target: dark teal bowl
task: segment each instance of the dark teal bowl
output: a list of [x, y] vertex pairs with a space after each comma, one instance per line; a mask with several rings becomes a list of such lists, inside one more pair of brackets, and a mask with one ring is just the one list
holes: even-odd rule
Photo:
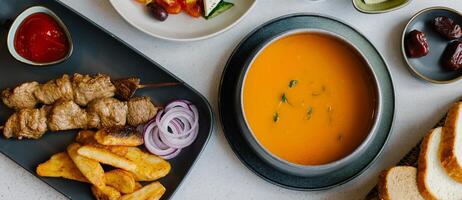
[[[391, 131], [395, 110], [395, 100], [393, 82], [386, 63], [378, 51], [365, 37], [352, 27], [336, 19], [316, 14], [292, 14], [269, 21], [248, 34], [236, 48], [229, 59], [223, 72], [219, 90], [219, 106], [220, 118], [226, 139], [238, 157], [249, 169], [262, 178], [274, 184], [287, 188], [297, 190], [323, 190], [338, 186], [348, 182], [362, 173], [377, 160], [385, 145]], [[328, 31], [343, 37], [355, 45], [363, 54], [376, 74], [382, 96], [382, 110], [379, 114], [381, 119], [378, 125], [378, 130], [364, 154], [358, 159], [334, 172], [316, 176], [301, 176], [292, 174], [271, 165], [255, 152], [244, 135], [247, 130], [240, 103], [242, 78], [247, 62], [263, 44], [283, 33], [298, 29], [315, 29]]]
[[378, 123], [379, 125], [382, 109], [382, 96], [378, 80], [372, 67], [364, 55], [354, 44], [343, 37], [333, 32], [321, 29], [294, 29], [289, 31], [278, 34], [273, 38], [261, 43], [259, 47], [254, 49], [254, 50], [248, 58], [240, 77], [240, 101], [239, 101], [241, 113], [244, 113], [243, 98], [243, 90], [248, 71], [252, 66], [258, 56], [270, 45], [282, 38], [293, 35], [305, 33], [313, 33], [325, 35], [334, 38], [339, 41], [350, 47], [352, 51], [361, 56], [366, 67], [365, 71], [367, 72], [371, 80], [372, 87], [375, 98], [375, 110], [376, 110], [373, 120], [373, 125], [370, 127], [368, 135], [356, 149], [346, 156], [338, 160], [328, 163], [320, 165], [303, 165], [289, 162], [276, 156], [264, 147], [258, 140], [250, 127], [244, 114], [239, 117], [244, 119], [245, 123], [242, 128], [244, 136], [252, 149], [259, 156], [270, 165], [279, 170], [284, 172], [298, 176], [319, 176], [331, 173], [353, 163], [365, 154], [372, 140], [378, 132]]

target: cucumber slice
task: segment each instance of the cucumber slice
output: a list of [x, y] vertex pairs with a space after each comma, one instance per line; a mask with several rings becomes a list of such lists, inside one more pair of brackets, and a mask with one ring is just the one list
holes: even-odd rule
[[208, 16], [205, 16], [206, 19], [210, 19], [217, 16], [233, 7], [234, 5], [234, 4], [229, 2], [221, 1], [212, 11]]
[[217, 7], [222, 0], [203, 0], [204, 13], [202, 14], [205, 16], [209, 16], [212, 11]]

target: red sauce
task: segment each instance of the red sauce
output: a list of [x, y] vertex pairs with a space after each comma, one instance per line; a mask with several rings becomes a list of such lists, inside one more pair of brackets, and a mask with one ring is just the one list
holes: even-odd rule
[[34, 62], [43, 63], [51, 62], [59, 60], [65, 57], [69, 51], [69, 41], [63, 29], [54, 18], [44, 13], [36, 13], [27, 17], [20, 25], [15, 35], [14, 44], [16, 50], [18, 54], [27, 59]]

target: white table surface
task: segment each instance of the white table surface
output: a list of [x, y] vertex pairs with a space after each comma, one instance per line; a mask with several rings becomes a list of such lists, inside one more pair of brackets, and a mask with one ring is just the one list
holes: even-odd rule
[[[393, 77], [396, 90], [397, 113], [391, 138], [384, 152], [376, 163], [358, 178], [344, 185], [327, 191], [317, 192], [304, 192], [287, 190], [268, 183], [251, 172], [238, 160], [225, 139], [219, 123], [200, 159], [175, 195], [174, 200], [186, 199], [190, 200], [221, 199], [237, 200], [258, 199], [272, 200], [291, 199], [362, 199], [377, 181], [377, 173], [397, 162], [444, 114], [452, 102], [462, 95], [462, 82], [446, 85], [437, 85], [424, 82], [414, 77], [407, 69], [400, 52], [400, 39], [403, 28], [412, 15], [421, 9], [432, 6], [444, 6], [451, 7], [462, 12], [462, 0], [415, 0], [405, 8], [384, 14], [368, 15], [356, 11], [349, 0], [326, 0], [318, 2], [312, 2], [308, 0], [258, 0], [256, 7], [242, 22], [228, 32], [211, 39], [190, 43], [174, 43], [153, 38], [133, 28], [120, 17], [106, 0], [61, 0], [68, 5], [97, 23], [153, 59], [194, 87], [208, 98], [217, 114], [217, 97], [219, 80], [226, 61], [236, 45], [246, 34], [259, 25], [273, 18], [286, 14], [298, 12], [315, 12], [334, 16], [345, 21], [361, 31], [379, 50], [387, 61]], [[21, 199], [64, 199], [66, 198], [4, 156], [0, 154], [0, 200]]]

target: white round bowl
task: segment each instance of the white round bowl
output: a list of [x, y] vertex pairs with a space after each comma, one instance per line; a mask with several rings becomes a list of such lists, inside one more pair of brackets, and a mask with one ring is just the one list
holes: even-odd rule
[[[69, 58], [73, 51], [73, 45], [72, 41], [71, 36], [66, 26], [56, 14], [49, 9], [45, 7], [41, 6], [34, 6], [25, 10], [20, 14], [16, 18], [13, 22], [9, 30], [7, 38], [7, 43], [8, 49], [10, 53], [15, 59], [19, 61], [30, 65], [39, 66], [44, 66], [56, 64], [61, 62]], [[36, 13], [43, 13], [47, 14], [55, 19], [57, 23], [61, 26], [68, 40], [69, 44], [69, 50], [67, 55], [61, 59], [55, 61], [43, 63], [31, 61], [25, 58], [18, 54], [15, 48], [14, 43], [16, 32], [24, 20], [29, 16]]]

